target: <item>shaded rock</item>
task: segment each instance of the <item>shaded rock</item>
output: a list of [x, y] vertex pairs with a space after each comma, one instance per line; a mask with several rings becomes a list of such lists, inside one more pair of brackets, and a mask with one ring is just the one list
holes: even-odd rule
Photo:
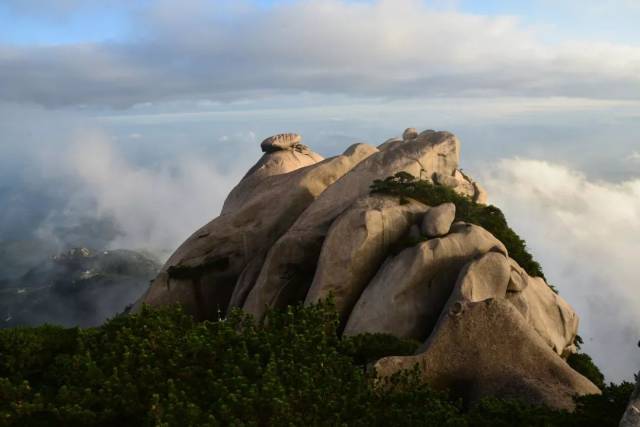
[[358, 200], [335, 220], [329, 230], [323, 244], [314, 278], [305, 300], [306, 304], [314, 303], [333, 295], [336, 308], [342, 321], [344, 322], [364, 288], [388, 254], [390, 247], [412, 228], [418, 228], [414, 224], [421, 215], [427, 210], [427, 206], [412, 200], [405, 204], [400, 204], [397, 197], [381, 195], [370, 195]]
[[402, 338], [424, 340], [432, 330], [454, 288], [460, 271], [467, 263], [475, 257], [491, 251], [496, 251], [506, 255], [506, 250], [503, 244], [483, 228], [465, 223], [459, 222], [452, 225], [450, 234], [444, 237], [429, 240], [404, 250], [394, 257], [387, 260], [363, 292], [351, 313], [344, 331], [344, 335], [355, 335], [363, 333], [387, 333]]
[[505, 299], [490, 299], [480, 302], [471, 302], [456, 306], [443, 316], [420, 353], [414, 356], [395, 356], [383, 358], [374, 365], [379, 375], [388, 376], [400, 370], [412, 368], [417, 363], [420, 367], [423, 381], [438, 389], [448, 389], [464, 399], [467, 403], [472, 404], [487, 396], [522, 399], [533, 404], [543, 404], [555, 408], [572, 410], [574, 406], [573, 395], [599, 394], [599, 389], [587, 379], [575, 371], [552, 351], [539, 335], [535, 333], [517, 309]]
[[414, 139], [418, 137], [418, 133], [416, 129], [414, 128], [408, 128], [403, 132], [402, 139], [406, 141]]
[[235, 308], [241, 308], [245, 301], [248, 294], [255, 283], [260, 272], [265, 256], [264, 252], [261, 254], [256, 256], [250, 260], [238, 278], [229, 302], [228, 309]]
[[420, 240], [424, 237], [421, 232], [420, 227], [416, 224], [414, 224], [410, 227], [408, 235], [410, 239], [417, 240], [415, 241]]
[[390, 138], [381, 144], [377, 147], [379, 151], [382, 151], [390, 148], [398, 144], [403, 142], [403, 140], [399, 138]]
[[137, 303], [133, 310], [138, 310], [143, 302], [155, 306], [179, 303], [185, 306], [186, 310], [200, 319], [214, 319], [218, 312], [225, 313], [239, 277], [251, 260], [264, 256], [273, 243], [295, 222], [298, 217], [324, 190], [361, 161], [378, 150], [365, 144], [357, 144], [348, 148], [344, 154], [289, 173], [265, 177], [258, 181], [250, 196], [234, 210], [213, 220], [190, 236], [171, 256], [147, 292]]
[[626, 410], [620, 422], [619, 427], [640, 427], [640, 374], [639, 374], [637, 383], [635, 389], [630, 398], [630, 401]]
[[430, 238], [443, 236], [447, 234], [455, 218], [456, 208], [454, 203], [445, 203], [438, 206], [430, 208], [424, 216], [421, 228], [421, 233]]
[[304, 299], [311, 283], [324, 239], [333, 221], [358, 198], [369, 193], [371, 183], [376, 179], [383, 179], [398, 172], [403, 171], [415, 176], [430, 176], [436, 171], [451, 173], [458, 166], [459, 152], [459, 142], [453, 134], [446, 132], [434, 132], [427, 137], [417, 138], [374, 154], [361, 163], [324, 192], [300, 217], [287, 232], [270, 249], [257, 282], [247, 298], [243, 309], [258, 318], [262, 318], [267, 307], [283, 307], [290, 303]]

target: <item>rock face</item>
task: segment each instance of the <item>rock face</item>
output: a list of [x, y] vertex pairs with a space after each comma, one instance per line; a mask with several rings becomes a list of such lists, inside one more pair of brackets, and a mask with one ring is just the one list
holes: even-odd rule
[[388, 254], [391, 246], [407, 233], [421, 215], [427, 210], [426, 206], [413, 200], [401, 205], [396, 197], [374, 195], [361, 198], [335, 220], [331, 226], [323, 244], [314, 278], [305, 299], [306, 304], [314, 303], [333, 295], [336, 307], [342, 320], [345, 321], [358, 298]]
[[179, 303], [199, 319], [212, 319], [225, 312], [241, 274], [253, 259], [262, 257], [278, 238], [283, 234], [315, 198], [322, 194], [325, 189], [357, 164], [378, 150], [365, 144], [356, 144], [348, 149], [341, 155], [289, 173], [270, 176], [263, 179], [248, 191], [250, 196], [239, 196], [244, 202], [233, 210], [218, 217], [197, 231], [183, 243], [169, 259], [146, 293], [136, 305], [136, 310], [144, 303], [152, 305]]
[[640, 426], [640, 373], [638, 377], [638, 382], [632, 395], [628, 406], [619, 425], [622, 427], [636, 427]]
[[457, 168], [459, 157], [459, 142], [455, 136], [447, 132], [434, 132], [423, 137], [419, 137], [408, 143], [403, 143], [374, 154], [358, 165], [331, 186], [311, 204], [285, 234], [270, 249], [257, 282], [248, 296], [243, 309], [259, 319], [263, 317], [266, 309], [272, 307], [281, 308], [305, 296], [310, 286], [323, 241], [334, 219], [354, 202], [358, 198], [369, 193], [369, 188], [374, 179], [382, 179], [400, 172], [406, 172], [414, 176], [430, 176], [435, 172], [452, 173]]
[[453, 288], [460, 270], [473, 258], [491, 251], [497, 251], [506, 255], [504, 245], [481, 227], [464, 223], [456, 223], [451, 229], [451, 233], [445, 237], [428, 240], [415, 246], [407, 248], [394, 257], [388, 259], [368, 285], [351, 313], [344, 332], [347, 336], [364, 333], [388, 333], [399, 337], [420, 340], [426, 339], [433, 328]]
[[504, 299], [490, 299], [480, 302], [467, 303], [445, 313], [423, 348], [421, 353], [415, 356], [395, 356], [383, 358], [376, 363], [375, 367], [379, 374], [386, 376], [419, 363], [424, 381], [435, 387], [449, 389], [471, 404], [486, 396], [498, 396], [525, 399], [534, 404], [545, 404], [554, 408], [573, 409], [572, 395], [595, 394], [600, 391], [587, 379], [571, 369], [529, 326], [518, 310]]
[[407, 198], [369, 192], [372, 181], [403, 173], [448, 187], [478, 203], [486, 203], [486, 192], [459, 168], [460, 143], [452, 133], [408, 128], [401, 138], [392, 138], [375, 148], [365, 144], [352, 145], [341, 155], [324, 160], [302, 144], [299, 134], [281, 134], [265, 139], [261, 145], [264, 155], [227, 197], [221, 215], [190, 236], [170, 258], [133, 310], [145, 303], [154, 306], [179, 303], [199, 319], [216, 319], [235, 306], [261, 320], [269, 308], [282, 308], [294, 303], [312, 304], [331, 296], [338, 311], [343, 334], [386, 333], [423, 342], [415, 356], [382, 358], [375, 367], [381, 375], [390, 375], [417, 362], [424, 366], [423, 379], [436, 387], [449, 388], [471, 403], [485, 396], [515, 397], [560, 408], [572, 408], [572, 395], [598, 393], [598, 388], [568, 366], [564, 359], [573, 352], [579, 319], [571, 307], [548, 287], [542, 278], [530, 277], [509, 255], [504, 244], [479, 225], [456, 221], [456, 207], [451, 202], [431, 207]]

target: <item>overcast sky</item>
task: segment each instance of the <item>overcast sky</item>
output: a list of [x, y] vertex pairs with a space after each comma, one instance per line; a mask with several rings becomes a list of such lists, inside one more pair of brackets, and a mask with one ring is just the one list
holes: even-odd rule
[[258, 144], [266, 136], [287, 130], [302, 133], [305, 143], [324, 155], [336, 154], [356, 140], [377, 144], [409, 127], [448, 129], [462, 140], [462, 167], [487, 185], [492, 203], [499, 205], [543, 265], [549, 279], [580, 313], [586, 346], [611, 379], [630, 378], [640, 367], [640, 353], [635, 346], [640, 336], [640, 264], [635, 261], [640, 255], [640, 128], [640, 2], [634, 0], [440, 1], [398, 0], [376, 1], [321, 0], [301, 1], [182, 0], [178, 1], [2, 0], [0, 10], [0, 241], [37, 238], [64, 239], [73, 225], [109, 220], [119, 231], [103, 238], [109, 246], [151, 250], [163, 257], [197, 227], [217, 215], [226, 193], [260, 155]]

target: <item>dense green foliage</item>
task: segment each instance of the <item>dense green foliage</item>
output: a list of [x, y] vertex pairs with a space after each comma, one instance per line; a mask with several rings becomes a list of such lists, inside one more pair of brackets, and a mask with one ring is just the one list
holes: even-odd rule
[[[497, 207], [490, 205], [484, 205], [473, 202], [470, 198], [456, 193], [453, 189], [423, 180], [418, 180], [406, 172], [401, 172], [384, 180], [375, 180], [371, 188], [372, 193], [382, 193], [395, 195], [405, 198], [411, 198], [430, 206], [436, 206], [450, 201], [456, 205], [456, 221], [464, 221], [481, 226], [491, 233], [505, 245], [510, 256], [530, 275], [545, 278], [541, 267], [527, 250], [525, 242], [509, 227], [503, 214]], [[416, 242], [405, 242], [410, 244]]]
[[604, 376], [597, 366], [593, 362], [593, 361], [589, 355], [582, 353], [576, 353], [568, 356], [567, 362], [572, 368], [587, 378], [599, 388], [604, 389], [605, 385]]
[[608, 386], [604, 395], [581, 398], [575, 415], [509, 401], [487, 399], [469, 411], [463, 411], [461, 403], [418, 383], [417, 372], [408, 372], [378, 384], [372, 372], [362, 366], [383, 355], [412, 353], [417, 343], [379, 334], [340, 339], [337, 332], [338, 316], [329, 304], [309, 307], [291, 307], [283, 312], [269, 312], [266, 323], [256, 324], [250, 318], [235, 311], [224, 321], [198, 323], [179, 309], [145, 310], [140, 314], [115, 318], [99, 328], [67, 329], [49, 326], [0, 330], [0, 426], [18, 425], [37, 426], [222, 425], [265, 426], [269, 425], [460, 426], [518, 425], [615, 426], [630, 392], [630, 385]]
[[377, 333], [367, 333], [351, 337], [343, 337], [341, 344], [341, 352], [351, 357], [356, 364], [365, 366], [383, 357], [391, 355], [401, 356], [408, 355], [414, 355], [421, 343], [418, 341], [407, 339], [401, 339], [389, 334]]

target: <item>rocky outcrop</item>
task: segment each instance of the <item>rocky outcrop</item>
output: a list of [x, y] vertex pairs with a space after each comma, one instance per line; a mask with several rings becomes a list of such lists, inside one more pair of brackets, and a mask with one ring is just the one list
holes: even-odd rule
[[374, 154], [361, 163], [330, 187], [312, 203], [284, 235], [270, 249], [257, 282], [248, 296], [243, 309], [260, 320], [269, 307], [281, 308], [305, 296], [310, 286], [323, 241], [334, 219], [354, 202], [358, 198], [369, 193], [369, 188], [374, 179], [383, 179], [401, 171], [416, 176], [431, 176], [434, 172], [451, 173], [457, 168], [459, 159], [459, 142], [453, 134], [446, 132], [434, 132], [424, 136], [420, 136], [409, 143], [403, 143]]
[[394, 257], [388, 259], [368, 285], [351, 313], [344, 331], [345, 335], [355, 335], [363, 333], [387, 333], [403, 338], [423, 340], [428, 337], [452, 291], [460, 270], [473, 258], [491, 251], [496, 251], [506, 255], [506, 250], [503, 244], [481, 227], [465, 223], [456, 223], [451, 229], [451, 233], [444, 237], [429, 240], [404, 250]]
[[624, 414], [619, 425], [621, 427], [640, 427], [640, 372], [637, 378], [638, 382], [637, 383], [634, 391], [631, 397], [630, 396], [630, 401]]
[[419, 364], [422, 379], [436, 388], [449, 389], [471, 405], [486, 396], [523, 399], [535, 404], [544, 404], [551, 407], [571, 410], [574, 406], [573, 395], [598, 394], [598, 389], [588, 380], [570, 368], [530, 327], [521, 314], [514, 306], [504, 299], [489, 299], [479, 302], [471, 302], [457, 306], [445, 313], [419, 354], [412, 356], [394, 356], [381, 359], [375, 365], [375, 370], [384, 377]]
[[[234, 210], [218, 217], [194, 233], [171, 256], [147, 292], [136, 304], [136, 310], [144, 303], [156, 306], [177, 303], [184, 305], [187, 311], [202, 319], [211, 319], [225, 312], [240, 276], [251, 260], [262, 257], [280, 236], [285, 233], [298, 217], [325, 189], [357, 164], [378, 150], [365, 144], [357, 144], [350, 147], [341, 155], [292, 172], [267, 177], [256, 183], [256, 187], [249, 190], [250, 196], [238, 197], [245, 201]], [[242, 298], [239, 294], [234, 301], [239, 304]]]
[[573, 395], [599, 392], [593, 384], [572, 369], [563, 359], [575, 351], [578, 318], [572, 308], [539, 277], [530, 277], [509, 255], [504, 244], [483, 227], [456, 220], [456, 204], [448, 203], [430, 207], [409, 198], [370, 192], [371, 183], [400, 173], [399, 177], [411, 176], [450, 188], [478, 203], [486, 203], [486, 192], [459, 168], [460, 143], [452, 133], [429, 130], [420, 132], [409, 127], [401, 137], [388, 140], [377, 148], [357, 143], [341, 155], [324, 160], [302, 145], [299, 134], [282, 134], [266, 139], [261, 145], [265, 154], [228, 196], [221, 215], [197, 231], [176, 250], [136, 307], [180, 303], [200, 320], [224, 316], [229, 307], [238, 307], [260, 320], [270, 308], [282, 308], [294, 303], [311, 304], [332, 297], [339, 314], [343, 334], [386, 333], [423, 342], [415, 356], [384, 358], [375, 365], [381, 375], [390, 375], [417, 362], [425, 368], [423, 379], [436, 387], [451, 388], [471, 403], [485, 396], [511, 396], [560, 408], [571, 408]]
[[300, 143], [301, 139], [300, 135], [294, 134], [281, 134], [265, 139], [261, 144], [261, 148], [265, 153], [258, 161], [245, 175], [238, 185], [231, 191], [224, 202], [221, 214], [223, 215], [235, 211], [256, 195], [258, 191], [262, 191], [261, 182], [268, 177], [288, 173], [301, 168], [315, 164], [323, 160], [321, 156]]
[[331, 226], [323, 244], [314, 278], [305, 299], [306, 304], [314, 303], [332, 296], [341, 320], [345, 322], [357, 299], [376, 272], [378, 267], [388, 255], [392, 245], [402, 238], [428, 208], [420, 203], [412, 200], [405, 204], [399, 204], [397, 197], [378, 195], [362, 197], [335, 220]]

